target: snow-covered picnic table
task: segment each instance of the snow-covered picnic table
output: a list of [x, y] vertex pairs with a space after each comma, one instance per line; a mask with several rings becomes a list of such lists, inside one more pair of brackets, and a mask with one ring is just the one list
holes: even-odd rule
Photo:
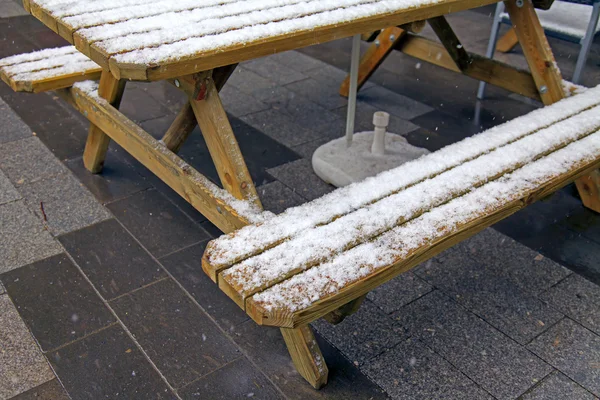
[[[91, 173], [101, 172], [110, 139], [116, 142], [227, 234], [209, 244], [201, 264], [206, 273], [259, 324], [279, 327], [299, 373], [317, 389], [327, 382], [328, 369], [308, 324], [321, 316], [335, 324], [358, 309], [367, 292], [495, 222], [578, 178], [577, 184], [584, 204], [600, 213], [600, 117], [600, 88], [591, 90], [399, 167], [274, 216], [264, 212], [218, 93], [240, 61], [385, 28], [385, 37], [364, 58], [377, 66], [393, 48], [401, 46], [404, 52], [456, 71], [537, 98], [550, 105], [566, 97], [563, 82], [530, 0], [505, 0], [531, 71], [524, 71], [466, 52], [442, 15], [496, 2], [492, 0], [23, 0], [26, 9], [73, 45], [0, 59], [0, 77], [16, 91], [35, 92], [54, 90], [92, 122], [82, 161]], [[129, 79], [148, 81], [167, 80], [185, 93], [189, 99], [161, 140], [156, 140], [117, 109]], [[221, 188], [191, 167], [176, 154], [195, 126], [199, 125], [221, 181]], [[412, 22], [427, 20], [434, 28], [442, 44], [407, 34]], [[369, 76], [368, 67], [358, 74], [362, 80]]]

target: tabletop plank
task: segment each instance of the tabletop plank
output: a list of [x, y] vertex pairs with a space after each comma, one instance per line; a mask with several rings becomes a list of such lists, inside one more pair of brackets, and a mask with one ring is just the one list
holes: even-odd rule
[[120, 79], [159, 80], [201, 71], [278, 52], [307, 46], [385, 27], [428, 18], [492, 3], [496, 0], [183, 0], [175, 2], [169, 0], [99, 0], [95, 1], [51, 0], [27, 0], [31, 13], [97, 63]]

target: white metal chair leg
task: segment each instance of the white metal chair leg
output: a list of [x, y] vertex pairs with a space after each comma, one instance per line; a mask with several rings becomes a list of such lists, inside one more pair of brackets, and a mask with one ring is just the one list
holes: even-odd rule
[[[499, 28], [501, 23], [501, 19], [500, 17], [505, 8], [503, 2], [499, 2], [496, 8], [494, 18], [487, 50], [486, 55], [489, 59], [493, 58], [498, 39]], [[483, 100], [486, 84], [485, 82], [481, 81], [478, 88], [477, 97], [479, 100]]]
[[353, 36], [351, 59], [350, 82], [348, 101], [346, 129], [346, 140], [348, 148], [351, 145], [354, 132], [355, 118], [357, 96], [358, 80], [358, 75], [360, 59], [360, 48], [361, 34]]
[[578, 84], [580, 81], [582, 73], [586, 63], [590, 48], [594, 38], [596, 28], [600, 14], [600, 1], [595, 1], [593, 5], [593, 9], [592, 13], [587, 29], [585, 36], [582, 40], [581, 45], [581, 49], [577, 61], [574, 73], [572, 80], [573, 83]]

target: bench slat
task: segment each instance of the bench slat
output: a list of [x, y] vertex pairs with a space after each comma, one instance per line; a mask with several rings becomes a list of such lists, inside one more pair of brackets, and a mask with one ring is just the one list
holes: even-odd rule
[[326, 224], [333, 220], [435, 176], [461, 164], [475, 158], [481, 154], [495, 149], [581, 112], [600, 103], [600, 88], [594, 88], [576, 97], [562, 100], [559, 107], [548, 107], [534, 111], [525, 117], [518, 118], [408, 163], [399, 168], [384, 172], [376, 177], [342, 188], [313, 201], [290, 209], [261, 225], [251, 225], [210, 242], [203, 258], [203, 269], [215, 282], [219, 273], [232, 265], [263, 252], [315, 226]]
[[218, 285], [243, 308], [246, 298], [307, 269], [326, 261], [355, 246], [370, 240], [399, 225], [416, 218], [426, 212], [489, 182], [497, 179], [529, 163], [545, 156], [600, 129], [600, 106], [598, 106], [490, 152], [366, 207], [344, 216], [328, 224], [304, 231], [290, 240], [258, 255], [248, 259], [222, 272]]
[[600, 165], [600, 132], [596, 132], [518, 170], [502, 179], [487, 184], [467, 194], [428, 212], [416, 219], [379, 236], [376, 240], [362, 244], [324, 263], [254, 296], [247, 301], [247, 312], [258, 324], [291, 327], [303, 325], [329, 312], [376, 287], [382, 283], [428, 259], [449, 247], [553, 192]]

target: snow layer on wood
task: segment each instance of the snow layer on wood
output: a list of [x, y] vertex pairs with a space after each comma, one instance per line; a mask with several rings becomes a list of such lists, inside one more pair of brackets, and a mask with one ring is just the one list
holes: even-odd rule
[[245, 227], [231, 234], [222, 236], [209, 244], [206, 255], [210, 264], [220, 268], [228, 266], [273, 246], [309, 228], [326, 223], [339, 216], [346, 214], [463, 163], [479, 155], [511, 142], [539, 129], [549, 126], [595, 105], [600, 102], [600, 86], [577, 96], [565, 99], [551, 106], [540, 109], [452, 145], [391, 170], [360, 182], [337, 190], [311, 202], [288, 210], [261, 225]]
[[252, 297], [257, 306], [269, 312], [274, 310], [292, 312], [304, 309], [317, 301], [335, 293], [351, 284], [383, 270], [385, 268], [408, 258], [420, 249], [424, 249], [464, 226], [510, 203], [521, 199], [558, 176], [580, 167], [600, 158], [600, 132], [587, 137], [495, 181], [489, 183], [465, 195], [432, 210], [412, 221], [383, 234], [374, 241], [360, 245], [336, 257], [332, 260], [311, 269]]
[[41, 50], [23, 54], [16, 55], [0, 59], [0, 67], [3, 67], [32, 62], [36, 61], [51, 60], [56, 57], [60, 57], [69, 54], [80, 54], [74, 46], [63, 46], [65, 47], [54, 48]]
[[50, 57], [48, 58], [6, 66], [1, 69], [9, 76], [37, 72], [44, 70], [51, 71], [54, 69], [61, 67], [67, 68], [76, 71], [78, 66], [85, 69], [80, 69], [82, 72], [88, 69], [101, 68], [80, 52], [68, 54]]
[[369, 240], [452, 199], [535, 160], [572, 142], [588, 135], [600, 129], [600, 105], [526, 137], [497, 149], [381, 200], [375, 203], [339, 218], [328, 224], [309, 229], [281, 244], [256, 256], [247, 259], [223, 272], [223, 278], [245, 296], [283, 280], [293, 274], [325, 261], [354, 246]]

